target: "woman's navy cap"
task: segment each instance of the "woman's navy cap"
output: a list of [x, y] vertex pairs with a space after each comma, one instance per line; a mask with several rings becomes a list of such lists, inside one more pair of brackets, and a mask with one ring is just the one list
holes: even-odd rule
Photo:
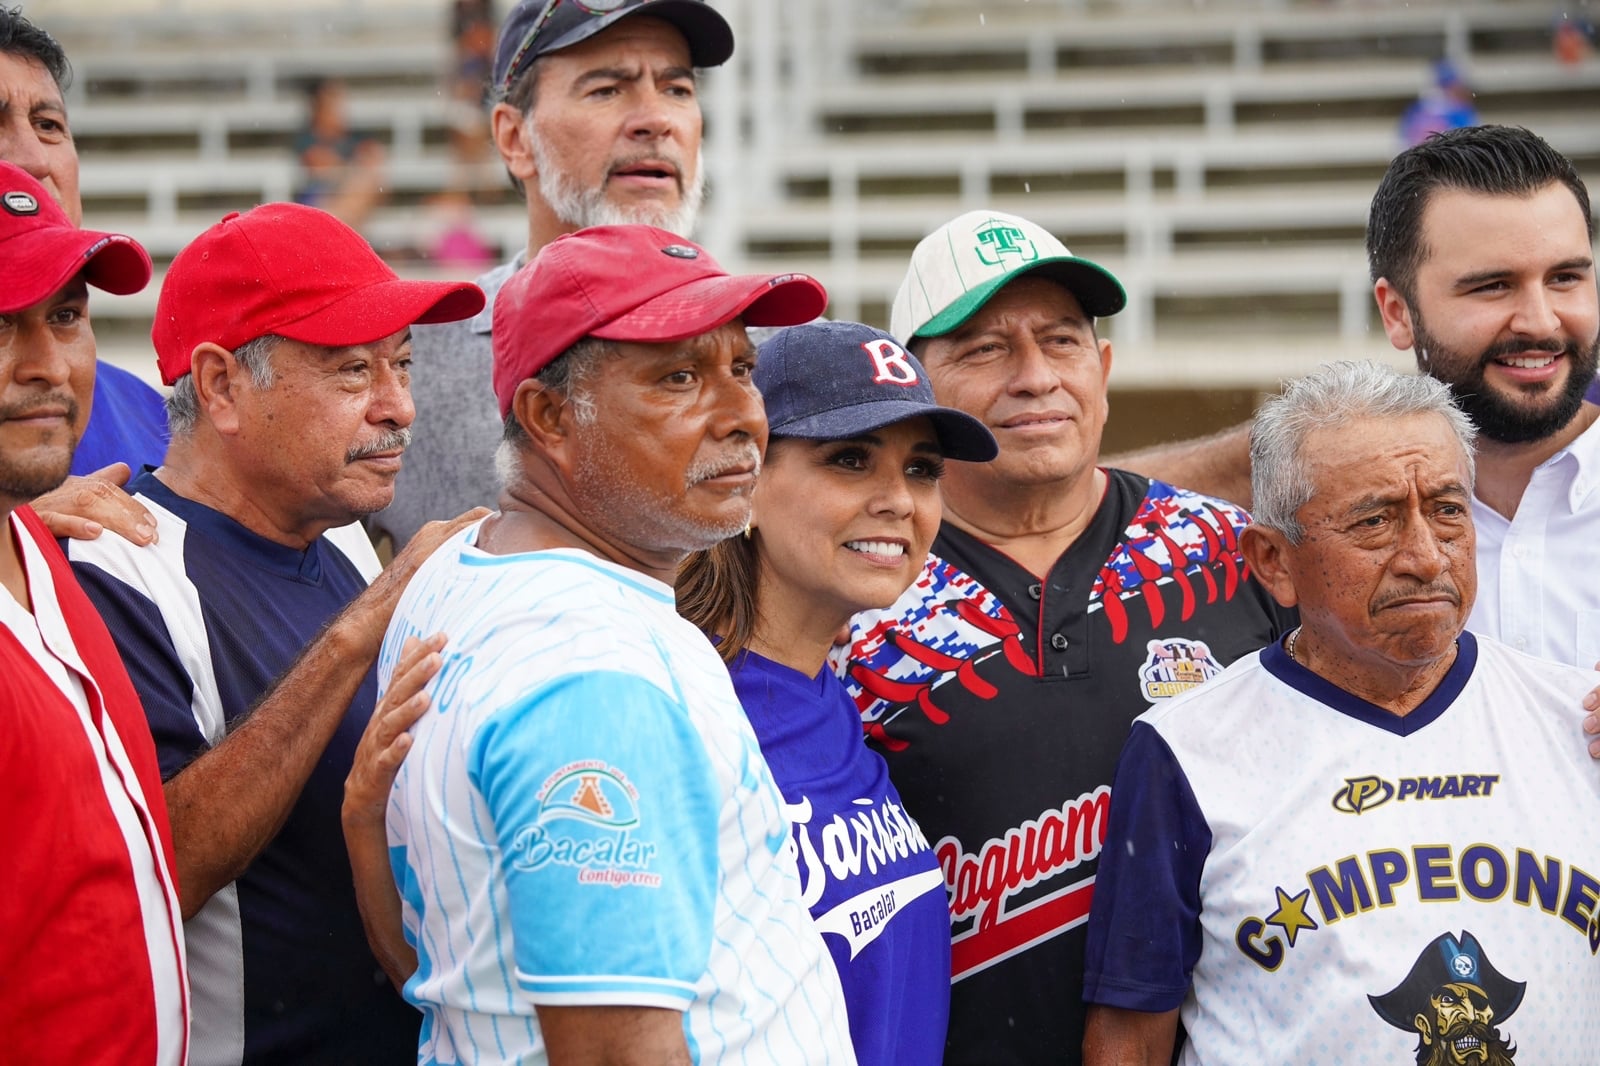
[[923, 366], [888, 333], [854, 322], [819, 321], [786, 329], [761, 344], [754, 380], [764, 398], [771, 436], [831, 441], [856, 437], [909, 418], [929, 418], [946, 458], [980, 462], [994, 459], [999, 449], [991, 433], [979, 420], [963, 412], [937, 405]]

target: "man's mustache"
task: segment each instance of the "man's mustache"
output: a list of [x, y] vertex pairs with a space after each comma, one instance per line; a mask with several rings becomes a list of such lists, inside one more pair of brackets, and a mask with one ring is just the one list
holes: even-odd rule
[[1486, 366], [1491, 362], [1504, 356], [1525, 353], [1531, 351], [1541, 351], [1559, 355], [1563, 354], [1576, 358], [1578, 352], [1575, 340], [1564, 342], [1557, 338], [1552, 337], [1536, 341], [1512, 340], [1498, 342], [1485, 350], [1480, 357], [1480, 364]]
[[607, 180], [624, 170], [653, 163], [666, 163], [671, 165], [672, 171], [671, 175], [681, 196], [683, 191], [684, 173], [683, 162], [672, 153], [660, 151], [638, 153], [626, 158], [614, 160], [608, 168], [606, 175]]
[[1467, 1050], [1468, 1054], [1481, 1060], [1486, 1059], [1494, 1041], [1490, 1026], [1479, 1020], [1459, 1022], [1447, 1030], [1440, 1033], [1441, 1044], [1452, 1046], [1469, 1035], [1477, 1041], [1477, 1047]]
[[354, 447], [347, 452], [346, 462], [354, 462], [373, 455], [407, 449], [411, 441], [411, 430], [407, 427], [388, 431], [372, 441]]
[[706, 459], [698, 460], [691, 464], [686, 473], [686, 486], [691, 487], [701, 482], [724, 475], [740, 469], [753, 467], [758, 476], [761, 465], [761, 451], [753, 440], [722, 455]]
[[76, 425], [79, 419], [79, 406], [71, 393], [47, 393], [36, 396], [0, 405], [0, 421], [33, 416], [41, 411], [62, 408], [69, 423]]
[[1374, 608], [1379, 609], [1407, 600], [1444, 599], [1459, 606], [1461, 599], [1459, 590], [1451, 582], [1436, 582], [1429, 585], [1391, 591], [1384, 594], [1375, 602]]

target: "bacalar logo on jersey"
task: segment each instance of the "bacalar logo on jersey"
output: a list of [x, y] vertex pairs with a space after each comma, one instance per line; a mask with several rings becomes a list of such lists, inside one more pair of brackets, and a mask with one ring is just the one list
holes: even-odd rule
[[603, 763], [591, 761], [569, 764], [547, 778], [539, 793], [541, 804], [539, 823], [546, 823], [562, 819], [573, 819], [615, 829], [627, 829], [638, 825], [637, 792], [622, 772]]
[[636, 838], [635, 831], [641, 823], [637, 790], [621, 770], [594, 759], [564, 765], [546, 778], [538, 792], [539, 812], [534, 823], [523, 827], [512, 838], [513, 865], [522, 870], [535, 870], [551, 865], [574, 868], [579, 883], [659, 888], [662, 876], [649, 871], [657, 852], [656, 844]]
[[974, 233], [977, 243], [974, 250], [980, 262], [990, 266], [1002, 266], [1009, 257], [1019, 263], [1031, 262], [1040, 258], [1037, 249], [1020, 228], [998, 220], [991, 220], [988, 225]]
[[1206, 643], [1179, 638], [1150, 640], [1147, 645], [1147, 660], [1139, 670], [1144, 697], [1152, 702], [1167, 699], [1194, 688], [1220, 673], [1222, 668], [1212, 656]]
[[1423, 1066], [1503, 1066], [1513, 1062], [1516, 1049], [1498, 1028], [1516, 1012], [1524, 997], [1527, 982], [1511, 980], [1496, 970], [1471, 931], [1463, 931], [1459, 938], [1447, 931], [1425, 947], [1402, 982], [1386, 994], [1367, 996], [1374, 1010], [1386, 1023], [1418, 1038], [1417, 1062]]

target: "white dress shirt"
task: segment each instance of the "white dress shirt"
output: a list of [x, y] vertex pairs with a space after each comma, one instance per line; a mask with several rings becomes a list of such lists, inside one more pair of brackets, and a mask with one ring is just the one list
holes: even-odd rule
[[1477, 530], [1478, 595], [1467, 628], [1498, 639], [1525, 653], [1590, 669], [1600, 661], [1600, 421], [1535, 469], [1511, 521], [1474, 498], [1473, 514]]

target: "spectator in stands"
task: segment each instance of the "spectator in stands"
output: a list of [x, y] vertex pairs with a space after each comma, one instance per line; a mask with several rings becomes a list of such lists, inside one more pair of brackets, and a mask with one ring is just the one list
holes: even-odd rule
[[[17, 164], [44, 185], [75, 225], [81, 221], [77, 152], [68, 123], [64, 92], [71, 70], [62, 47], [46, 31], [28, 21], [19, 10], [0, 7], [0, 158]], [[91, 414], [73, 459], [72, 473], [82, 475], [122, 462], [134, 470], [161, 462], [168, 440], [165, 412], [160, 394], [133, 374], [101, 360], [96, 365]], [[86, 503], [102, 504], [95, 517], [116, 521], [118, 500], [107, 501], [104, 493], [81, 488], [90, 494]], [[82, 532], [81, 527], [67, 528], [52, 521], [52, 531], [59, 535]], [[138, 536], [134, 521], [119, 524], [129, 535]], [[40, 504], [41, 513], [58, 509], [48, 499]], [[112, 479], [118, 485], [127, 474]]]
[[1588, 19], [1566, 12], [1562, 12], [1553, 19], [1551, 27], [1553, 56], [1562, 64], [1569, 67], [1579, 65], [1592, 54], [1595, 35], [1594, 23]]
[[892, 309], [891, 331], [921, 358], [938, 402], [978, 417], [994, 434], [1001, 450], [993, 464], [950, 463], [942, 483], [944, 519], [921, 576], [891, 608], [857, 615], [841, 665], [844, 678], [907, 806], [939, 849], [954, 925], [951, 1017], [947, 1063], [1075, 1062], [1083, 1034], [1083, 934], [1115, 761], [1130, 724], [1148, 705], [1190, 689], [1287, 630], [1290, 620], [1247, 575], [1237, 540], [1249, 517], [1231, 504], [1098, 464], [1113, 349], [1095, 323], [1124, 307], [1123, 288], [1104, 268], [1074, 256], [1041, 226], [1000, 212], [976, 210], [945, 224], [918, 244]]
[[1181, 700], [1151, 711], [1135, 723], [1118, 769], [1088, 937], [1089, 1066], [1168, 1066], [1180, 1006], [1189, 1041], [1183, 1062], [1504, 1064], [1592, 1062], [1600, 1028], [1582, 1005], [1600, 1003], [1593, 871], [1600, 862], [1600, 783], [1580, 748], [1580, 701], [1595, 673], [1524, 656], [1469, 628], [1475, 589], [1472, 428], [1440, 382], [1361, 362], [1323, 366], [1262, 407], [1252, 438], [1257, 521], [1242, 534], [1245, 558], [1281, 603], [1298, 605], [1303, 625]]
[[452, 0], [450, 13], [451, 37], [454, 44], [454, 64], [451, 78], [465, 91], [469, 86], [480, 102], [482, 90], [492, 70], [496, 34], [491, 0]]
[[491, 148], [483, 95], [492, 69], [495, 39], [495, 24], [489, 0], [452, 0], [450, 15], [453, 62], [444, 80], [449, 109], [451, 173], [445, 190], [429, 199], [425, 253], [432, 262], [445, 269], [479, 271], [494, 264], [500, 253], [482, 235], [474, 217], [474, 203], [484, 189], [483, 179]]
[[494, 311], [494, 389], [507, 429], [497, 465], [506, 479], [501, 511], [445, 544], [420, 571], [385, 640], [384, 670], [406, 637], [442, 630], [450, 635], [443, 675], [392, 792], [389, 838], [403, 885], [408, 936], [422, 958], [406, 990], [428, 1017], [420, 1061], [503, 1063], [854, 1063], [840, 984], [803, 902], [781, 799], [721, 661], [703, 635], [675, 613], [671, 581], [684, 556], [735, 534], [746, 524], [767, 429], [744, 325], [787, 325], [812, 319], [827, 302], [820, 284], [802, 275], [732, 277], [684, 238], [649, 226], [602, 226], [557, 239], [501, 289]]
[[6, 535], [0, 539], [0, 734], [0, 799], [8, 812], [0, 843], [0, 964], [7, 978], [0, 1017], [6, 1060], [50, 1066], [116, 1062], [137, 1066], [175, 1066], [184, 1062], [187, 1034], [183, 940], [168, 816], [154, 752], [133, 686], [104, 625], [74, 580], [61, 551], [26, 503], [64, 480], [91, 396], [96, 345], [87, 312], [89, 284], [114, 293], [136, 292], [149, 282], [152, 263], [130, 238], [78, 229], [42, 184], [13, 164], [0, 163], [0, 516], [6, 516]]
[[1400, 121], [1400, 138], [1407, 147], [1418, 145], [1435, 133], [1479, 124], [1481, 120], [1474, 102], [1474, 94], [1456, 65], [1448, 60], [1441, 59], [1434, 66], [1434, 85], [1407, 108]]
[[427, 206], [427, 224], [432, 233], [427, 242], [427, 257], [437, 266], [448, 269], [480, 269], [493, 263], [497, 253], [478, 232], [475, 223], [473, 201], [464, 189], [456, 188], [447, 190], [431, 198]]
[[[701, 121], [694, 68], [720, 65], [732, 55], [733, 36], [725, 20], [703, 0], [662, 3], [622, 0], [602, 12], [568, 0], [521, 0], [503, 21], [494, 60], [492, 127], [495, 144], [528, 208], [528, 246], [510, 262], [476, 280], [490, 298], [511, 275], [557, 235], [604, 222], [642, 222], [685, 235], [693, 230], [703, 183], [700, 162]], [[498, 498], [491, 458], [502, 429], [490, 402], [491, 308], [469, 322], [416, 331], [418, 441], [396, 486], [396, 503], [370, 521], [371, 530], [402, 545], [425, 520]]]
[[341, 80], [334, 78], [318, 78], [307, 87], [307, 119], [296, 137], [295, 150], [304, 174], [296, 201], [325, 210], [353, 228], [361, 230], [383, 196], [386, 153], [381, 142], [354, 133], [349, 126], [347, 88]]
[[492, 73], [495, 39], [495, 26], [490, 0], [454, 0], [451, 6], [451, 36], [454, 54], [447, 85], [447, 96], [450, 102], [450, 135], [452, 159], [457, 171], [451, 181], [458, 191], [467, 192], [476, 187], [469, 174], [480, 163], [487, 159], [490, 148], [489, 130], [484, 107], [484, 91]]
[[409, 330], [413, 323], [463, 318], [482, 308], [482, 294], [471, 284], [400, 281], [357, 233], [322, 211], [293, 204], [269, 204], [213, 225], [176, 257], [162, 286], [153, 338], [162, 377], [169, 385], [173, 443], [160, 470], [143, 473], [130, 486], [161, 523], [160, 541], [142, 548], [112, 534], [68, 545], [76, 572], [115, 634], [154, 735], [172, 821], [193, 988], [191, 1062], [199, 1064], [413, 1062], [419, 1018], [389, 987], [365, 943], [338, 821], [340, 790], [375, 697], [372, 667], [389, 616], [414, 567], [458, 524], [423, 533], [369, 588], [358, 568], [323, 534], [387, 503], [409, 434]]

